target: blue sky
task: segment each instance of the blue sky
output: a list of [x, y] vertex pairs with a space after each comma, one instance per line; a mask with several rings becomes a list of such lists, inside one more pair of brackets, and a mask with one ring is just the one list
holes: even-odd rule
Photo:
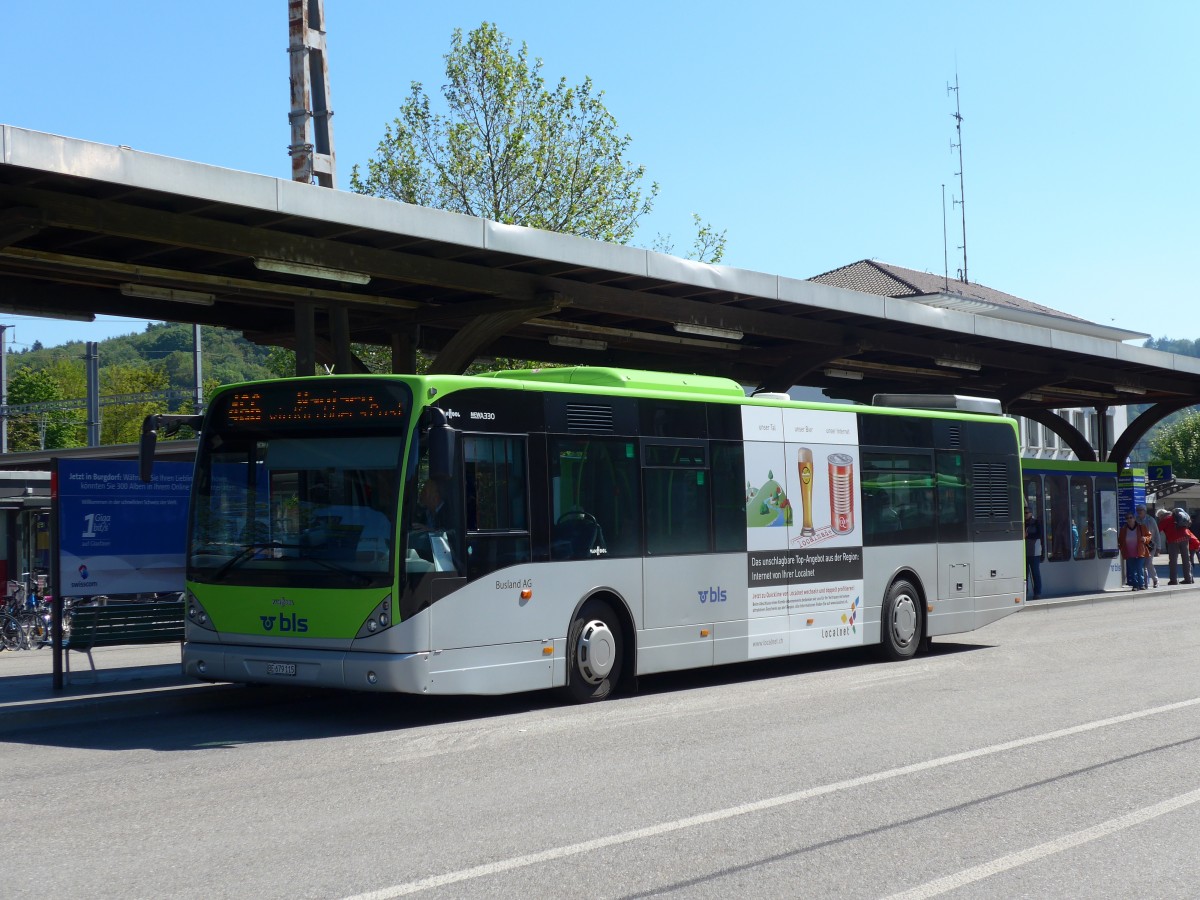
[[[950, 276], [962, 266], [957, 155], [952, 153], [955, 73], [961, 85], [969, 279], [1089, 319], [1159, 336], [1200, 338], [1200, 304], [1191, 270], [1200, 240], [1197, 158], [1200, 69], [1194, 60], [1200, 3], [897, 2], [829, 3], [770, 2], [442, 3], [325, 0], [339, 188], [347, 188], [352, 164], [366, 162], [415, 79], [436, 99], [453, 27], [470, 30], [486, 18], [544, 62], [547, 80], [592, 78], [631, 144], [628, 156], [661, 185], [660, 198], [634, 243], [649, 247], [658, 233], [671, 233], [681, 254], [691, 243], [693, 211], [728, 233], [727, 265], [805, 278], [866, 257], [940, 274], [944, 268], [943, 213], [948, 224]], [[208, 0], [204, 3], [72, 0], [5, 0], [0, 6], [0, 122], [278, 177], [289, 177], [287, 0]], [[145, 324], [108, 318], [90, 326], [5, 315], [16, 346], [106, 337], [141, 329]]]

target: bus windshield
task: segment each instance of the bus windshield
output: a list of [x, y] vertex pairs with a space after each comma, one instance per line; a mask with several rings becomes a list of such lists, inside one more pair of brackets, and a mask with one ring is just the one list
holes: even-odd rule
[[272, 429], [257, 421], [250, 428], [226, 410], [237, 407], [235, 401], [214, 408], [212, 427], [207, 431], [199, 457], [193, 494], [188, 578], [196, 582], [307, 587], [375, 587], [392, 581], [396, 516], [406, 417], [389, 421], [386, 430], [373, 421], [362, 429], [352, 420], [314, 433], [305, 422], [287, 421]]

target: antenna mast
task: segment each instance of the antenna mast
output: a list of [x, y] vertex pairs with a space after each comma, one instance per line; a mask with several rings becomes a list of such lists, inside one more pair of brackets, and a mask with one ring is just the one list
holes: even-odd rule
[[962, 227], [963, 243], [961, 247], [963, 254], [963, 265], [960, 278], [964, 282], [969, 283], [967, 264], [967, 249], [964, 182], [963, 177], [962, 142], [961, 130], [963, 118], [961, 114], [958, 77], [957, 70], [954, 87], [947, 84], [947, 94], [954, 91], [956, 102], [956, 109], [952, 116], [956, 120], [957, 143], [952, 142], [951, 147], [952, 152], [957, 148], [959, 161], [959, 170], [956, 174], [960, 183], [960, 199], [953, 202], [961, 207], [962, 215]]
[[330, 91], [326, 47], [324, 0], [288, 0], [291, 108], [290, 115], [292, 141], [288, 149], [292, 160], [292, 180], [335, 188], [335, 161], [331, 118], [333, 113], [329, 106]]

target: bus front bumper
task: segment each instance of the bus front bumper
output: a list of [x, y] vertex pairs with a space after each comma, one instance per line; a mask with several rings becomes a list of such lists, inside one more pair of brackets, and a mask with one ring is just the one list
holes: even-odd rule
[[430, 683], [429, 653], [392, 654], [245, 646], [186, 642], [183, 648], [183, 671], [185, 675], [205, 681], [283, 685], [422, 694], [429, 691]]

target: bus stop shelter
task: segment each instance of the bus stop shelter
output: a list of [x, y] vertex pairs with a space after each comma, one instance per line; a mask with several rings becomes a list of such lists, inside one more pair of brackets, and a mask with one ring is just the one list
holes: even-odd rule
[[694, 262], [646, 250], [526, 228], [0, 124], [0, 311], [83, 318], [103, 314], [214, 325], [240, 330], [256, 342], [295, 348], [298, 373], [324, 362], [340, 374], [366, 370], [351, 350], [353, 341], [390, 347], [393, 372], [413, 371], [417, 350], [431, 354], [433, 372], [461, 372], [477, 358], [493, 356], [727, 375], [763, 391], [783, 391], [796, 384], [822, 388], [832, 397], [868, 402], [875, 393], [959, 393], [1000, 399], [1006, 411], [1049, 426], [1084, 461], [1098, 455], [1084, 437], [1052, 409], [1149, 404], [1121, 435], [1100, 435], [1101, 457], [1123, 461], [1139, 438], [1167, 414], [1200, 401], [1200, 360], [1125, 344], [1137, 333], [1098, 327], [1082, 329], [1067, 317], [1004, 314], [969, 302], [973, 287], [952, 282], [904, 297], [886, 296], [866, 284], [839, 285]]

